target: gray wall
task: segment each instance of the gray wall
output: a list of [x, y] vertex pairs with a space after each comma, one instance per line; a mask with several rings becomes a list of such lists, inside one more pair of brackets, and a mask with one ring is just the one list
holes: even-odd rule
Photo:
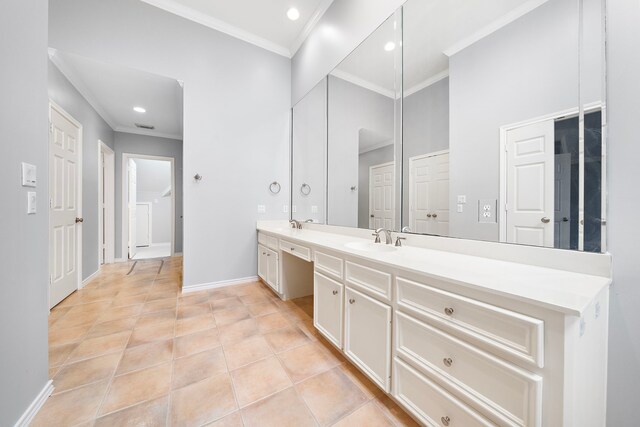
[[[48, 311], [48, 137], [47, 62], [47, 2], [35, 0], [6, 0], [0, 7], [0, 56], [4, 64], [0, 69], [0, 127], [3, 139], [0, 158], [0, 257], [0, 336], [2, 343], [0, 354], [0, 426], [12, 426], [27, 409], [48, 381], [47, 317]], [[20, 174], [22, 161], [36, 165], [38, 182], [35, 190], [21, 187]], [[26, 215], [27, 191], [36, 191], [38, 199], [38, 214]]]
[[[291, 60], [169, 13], [139, 1], [129, 0], [57, 0], [51, 3], [50, 18], [50, 46], [66, 52], [183, 80], [184, 88], [184, 286], [190, 286], [246, 277], [255, 276], [257, 267], [255, 222], [260, 219], [286, 219], [289, 215], [283, 212], [283, 206], [289, 204], [289, 119], [291, 103]], [[282, 183], [282, 190], [276, 197], [268, 191], [269, 184], [276, 180]], [[258, 204], [266, 206], [266, 214], [257, 214]], [[195, 182], [192, 177], [198, 172], [205, 178], [200, 182]]]
[[83, 138], [82, 151], [83, 170], [82, 175], [82, 215], [84, 220], [82, 224], [82, 238], [83, 244], [82, 259], [82, 274], [83, 278], [89, 277], [99, 269], [99, 257], [98, 253], [99, 241], [99, 231], [98, 178], [98, 139], [113, 149], [114, 143], [114, 133], [111, 128], [58, 69], [52, 61], [48, 61], [48, 90], [50, 99], [60, 106], [76, 120], [82, 124], [82, 134]]
[[449, 79], [445, 78], [423, 89], [404, 98], [402, 110], [403, 144], [403, 219], [402, 226], [409, 225], [409, 159], [415, 156], [448, 149], [449, 145]]
[[[496, 241], [500, 238], [498, 224], [478, 223], [477, 208], [479, 199], [499, 199], [499, 155], [500, 127], [578, 106], [578, 32], [577, 3], [573, 0], [551, 0], [523, 17], [452, 56], [450, 63], [450, 235], [454, 237]], [[457, 195], [466, 195], [467, 202], [464, 213], [456, 213]]]
[[390, 162], [394, 160], [394, 146], [391, 144], [386, 146], [359, 154], [358, 171], [358, 228], [369, 228], [370, 211], [369, 206], [369, 190], [370, 184], [369, 180], [370, 176], [369, 167]]
[[175, 173], [176, 177], [175, 200], [176, 205], [175, 224], [175, 252], [183, 252], [183, 145], [182, 141], [164, 138], [125, 133], [115, 131], [115, 142], [114, 146], [115, 156], [115, 243], [116, 258], [126, 258], [127, 254], [122, 252], [123, 226], [123, 192], [122, 179], [123, 153], [171, 157], [175, 159]]
[[608, 38], [608, 106], [607, 110], [609, 129], [608, 175], [609, 183], [609, 250], [613, 256], [613, 282], [610, 307], [610, 318], [607, 426], [636, 426], [640, 416], [640, 279], [640, 264], [638, 260], [638, 243], [640, 239], [638, 224], [638, 213], [640, 209], [638, 160], [640, 156], [640, 145], [638, 141], [638, 118], [640, 114], [640, 79], [640, 25], [640, 2], [631, 2], [627, 0], [608, 0]]
[[358, 193], [350, 190], [351, 186], [358, 186], [359, 130], [364, 128], [392, 138], [394, 130], [394, 101], [390, 98], [341, 79], [334, 76], [329, 76], [328, 103], [328, 168], [330, 172], [328, 176], [328, 223], [332, 225], [349, 226], [356, 227], [358, 223]]

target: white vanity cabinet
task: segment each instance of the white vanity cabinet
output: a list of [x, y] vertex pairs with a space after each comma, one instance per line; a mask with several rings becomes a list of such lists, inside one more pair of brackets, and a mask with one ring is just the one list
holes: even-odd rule
[[275, 291], [279, 293], [279, 256], [278, 252], [260, 244], [258, 246], [258, 276]]
[[344, 285], [316, 271], [314, 274], [314, 326], [331, 342], [340, 349], [342, 349], [343, 323], [343, 315]]

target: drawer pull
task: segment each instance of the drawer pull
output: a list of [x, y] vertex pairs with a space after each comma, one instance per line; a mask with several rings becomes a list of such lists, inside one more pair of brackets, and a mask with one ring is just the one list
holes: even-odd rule
[[451, 367], [453, 362], [454, 361], [450, 358], [444, 358], [443, 361], [444, 365], [448, 367]]
[[349, 303], [352, 304], [356, 303], [355, 302], [355, 299], [349, 299]]
[[447, 416], [443, 416], [442, 418], [441, 416], [441, 421], [444, 426], [449, 426], [451, 421], [449, 417]]
[[262, 255], [266, 255], [266, 252], [262, 252]]
[[444, 313], [448, 316], [452, 316], [454, 312], [454, 309], [449, 307], [448, 307], [444, 309]]
[[291, 247], [290, 250], [293, 251], [296, 249], [293, 247]]
[[271, 254], [265, 254], [269, 257]]
[[336, 290], [334, 290], [332, 291], [333, 295], [337, 295], [338, 293], [338, 291]]

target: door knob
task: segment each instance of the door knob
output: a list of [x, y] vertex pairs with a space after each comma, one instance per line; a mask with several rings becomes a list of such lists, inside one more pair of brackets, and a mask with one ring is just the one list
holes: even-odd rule
[[337, 295], [338, 293], [338, 291], [337, 290], [333, 290], [332, 294], [333, 292], [333, 295]]
[[352, 304], [356, 303], [355, 302], [355, 299], [349, 299], [349, 303]]
[[434, 217], [432, 218], [437, 218], [437, 214], [434, 213], [432, 216]]
[[567, 217], [563, 217], [562, 222], [568, 222], [569, 220]]
[[81, 223], [83, 222], [83, 218], [76, 217], [75, 222], [76, 223]]
[[372, 218], [374, 218], [374, 215], [372, 214], [369, 216]]
[[449, 426], [451, 420], [450, 417], [446, 416], [442, 417], [441, 418], [441, 423], [445, 426]]
[[444, 365], [448, 367], [451, 367], [453, 362], [454, 361], [450, 358], [444, 358], [443, 361]]
[[552, 220], [548, 219], [550, 218], [544, 217], [542, 219], [541, 217], [541, 222], [546, 224], [547, 223], [548, 223]]

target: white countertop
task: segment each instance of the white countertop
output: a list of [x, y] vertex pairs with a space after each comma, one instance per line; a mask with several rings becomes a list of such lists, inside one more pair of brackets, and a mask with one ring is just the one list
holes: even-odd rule
[[448, 281], [464, 286], [507, 297], [568, 314], [580, 316], [600, 293], [612, 283], [610, 278], [590, 275], [474, 256], [417, 247], [403, 246], [392, 252], [366, 252], [350, 248], [344, 245], [350, 242], [372, 242], [373, 238], [367, 239], [321, 231], [289, 228], [258, 224], [257, 230], [301, 244], [321, 248], [371, 261], [434, 278]]

